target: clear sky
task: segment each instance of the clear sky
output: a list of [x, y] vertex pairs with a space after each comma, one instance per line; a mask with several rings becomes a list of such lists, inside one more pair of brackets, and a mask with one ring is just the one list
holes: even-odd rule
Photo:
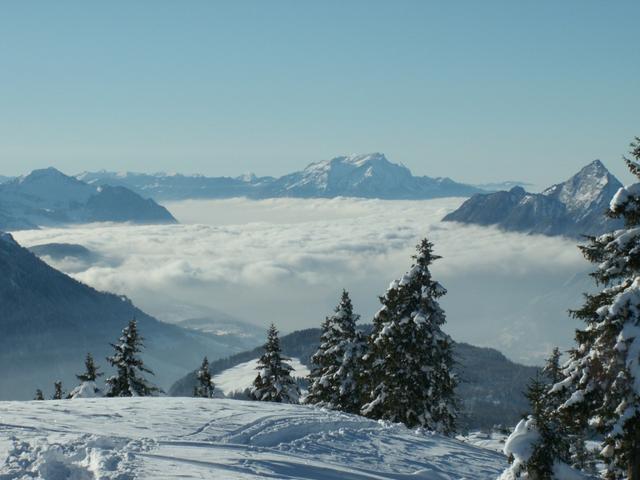
[[639, 1], [408, 1], [161, 1], [13, 1], [0, 3], [0, 174], [18, 174], [51, 164], [68, 173], [104, 168], [116, 170], [198, 172], [211, 175], [236, 175], [247, 171], [278, 176], [319, 160], [346, 153], [384, 151], [391, 160], [404, 163], [417, 174], [448, 176], [467, 182], [520, 179], [544, 185], [566, 177], [594, 158], [601, 158], [618, 176], [624, 171], [620, 157], [634, 135], [640, 135], [640, 39], [637, 26], [640, 10]]

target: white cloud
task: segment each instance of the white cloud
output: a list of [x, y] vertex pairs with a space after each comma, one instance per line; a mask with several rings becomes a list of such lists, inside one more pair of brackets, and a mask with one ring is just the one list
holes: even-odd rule
[[[331, 311], [343, 286], [351, 291], [357, 307], [367, 322], [378, 307], [377, 297], [391, 281], [409, 267], [414, 246], [421, 237], [428, 236], [443, 257], [432, 269], [450, 291], [444, 303], [449, 315], [448, 329], [457, 339], [501, 347], [512, 356], [523, 360], [547, 347], [546, 342], [567, 343], [574, 327], [563, 312], [576, 302], [577, 289], [569, 289], [550, 312], [539, 309], [542, 318], [534, 319], [527, 307], [587, 267], [574, 243], [564, 239], [506, 233], [497, 230], [438, 222], [445, 214], [458, 206], [461, 199], [422, 201], [389, 201], [339, 198], [328, 200], [279, 199], [259, 201], [240, 199], [212, 201], [188, 201], [166, 205], [183, 224], [162, 226], [89, 225], [72, 228], [17, 232], [14, 237], [26, 246], [51, 242], [78, 243], [101, 255], [98, 263], [84, 266], [70, 260], [50, 263], [94, 287], [128, 295], [145, 310], [161, 318], [168, 318], [176, 304], [203, 305], [221, 310], [263, 326], [272, 321], [285, 330], [315, 326]], [[537, 337], [507, 334], [512, 323], [529, 321], [536, 322]]]

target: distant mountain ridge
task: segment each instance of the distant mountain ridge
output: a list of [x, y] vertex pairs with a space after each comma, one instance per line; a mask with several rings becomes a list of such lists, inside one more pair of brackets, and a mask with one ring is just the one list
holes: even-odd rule
[[519, 186], [507, 191], [475, 195], [463, 203], [458, 209], [444, 217], [443, 221], [454, 221], [464, 223], [483, 225], [495, 225], [505, 230], [550, 235], [562, 235], [570, 237], [579, 237], [583, 235], [598, 235], [622, 226], [620, 221], [607, 218], [604, 214], [608, 207], [611, 199], [622, 185], [616, 177], [611, 174], [600, 160], [595, 160], [583, 168], [576, 174], [566, 181], [552, 186], [540, 193], [529, 193]]
[[76, 384], [75, 374], [82, 370], [84, 356], [90, 351], [103, 369], [108, 371], [105, 358], [112, 351], [109, 342], [114, 342], [129, 319], [136, 318], [145, 341], [144, 359], [157, 375], [150, 379], [165, 388], [174, 380], [199, 365], [204, 355], [209, 355], [212, 360], [245, 349], [247, 343], [241, 339], [235, 345], [231, 336], [217, 336], [158, 321], [137, 308], [126, 297], [98, 291], [50, 267], [28, 250], [22, 247], [7, 233], [0, 233], [0, 341], [0, 400], [31, 398], [37, 387], [49, 393], [55, 380], [62, 380], [66, 389]]
[[175, 219], [166, 209], [150, 199], [146, 199], [124, 186], [90, 185], [75, 178], [64, 174], [53, 167], [34, 171], [27, 175], [0, 183], [0, 230], [14, 230], [44, 226], [54, 226], [77, 223], [98, 222], [169, 223], [176, 223]]
[[270, 177], [260, 177], [250, 174], [234, 178], [158, 174], [120, 173], [102, 171], [81, 173], [76, 178], [89, 183], [125, 186], [141, 194], [160, 200], [178, 200], [190, 198], [227, 198], [243, 196], [256, 199], [285, 197], [308, 198], [331, 198], [339, 196], [388, 199], [424, 199], [454, 196], [469, 196], [482, 191], [477, 187], [456, 182], [448, 178], [435, 178], [424, 176], [414, 176], [406, 166], [390, 162], [383, 153], [342, 156], [308, 165], [305, 169], [278, 178]]

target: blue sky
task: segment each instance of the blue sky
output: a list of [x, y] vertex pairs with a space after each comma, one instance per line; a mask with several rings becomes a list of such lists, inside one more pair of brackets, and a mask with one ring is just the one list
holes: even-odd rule
[[247, 171], [278, 175], [339, 154], [381, 151], [419, 174], [450, 177], [467, 182], [520, 179], [544, 185], [566, 177], [594, 158], [601, 158], [618, 176], [625, 172], [620, 159], [633, 135], [640, 135], [640, 42], [637, 32], [640, 2], [634, 1], [388, 1], [155, 1], [2, 2], [0, 15], [0, 174], [18, 174], [51, 164], [68, 173], [104, 168], [116, 170], [198, 172], [213, 175], [236, 175]]

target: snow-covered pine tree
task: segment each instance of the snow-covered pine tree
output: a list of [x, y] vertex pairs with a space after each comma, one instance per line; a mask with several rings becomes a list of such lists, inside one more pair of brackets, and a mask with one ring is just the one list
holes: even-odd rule
[[265, 351], [259, 360], [257, 368], [259, 372], [253, 383], [250, 395], [253, 400], [286, 403], [298, 403], [300, 394], [299, 388], [295, 381], [291, 376], [292, 368], [287, 362], [289, 359], [282, 356], [277, 329], [274, 324], [270, 325], [267, 341], [264, 347]]
[[[554, 391], [568, 389], [570, 396], [561, 408], [583, 428], [588, 425], [597, 429], [605, 438], [601, 454], [607, 464], [606, 478], [640, 480], [640, 182], [620, 189], [610, 203], [609, 217], [624, 219], [625, 228], [597, 237], [588, 237], [588, 244], [580, 247], [585, 257], [598, 267], [591, 275], [601, 290], [593, 294], [586, 294], [583, 308], [573, 312], [573, 316], [586, 322], [585, 328], [576, 331], [576, 347], [570, 351], [570, 358], [565, 370], [566, 379], [556, 384]], [[632, 143], [631, 158], [624, 159], [631, 172], [640, 179], [640, 137]]]
[[62, 388], [62, 383], [61, 381], [57, 381], [55, 382], [54, 383], [54, 393], [52, 397], [53, 400], [59, 400], [64, 398], [64, 394]]
[[562, 423], [556, 414], [555, 405], [549, 393], [550, 385], [538, 375], [531, 380], [527, 389], [526, 396], [529, 401], [531, 412], [529, 416], [521, 421], [505, 443], [505, 452], [509, 457], [512, 464], [499, 479], [506, 480], [522, 478], [542, 480], [562, 479], [564, 474], [572, 470], [569, 465], [570, 455], [566, 432]]
[[202, 363], [200, 369], [195, 373], [199, 384], [194, 387], [194, 397], [213, 398], [215, 386], [210, 371], [208, 358], [205, 356]]
[[418, 244], [413, 266], [401, 279], [392, 282], [385, 295], [380, 300], [383, 306], [374, 317], [374, 328], [369, 340], [369, 351], [365, 356], [371, 387], [368, 402], [361, 409], [362, 414], [369, 417], [403, 423], [410, 427], [419, 426], [446, 434], [454, 433], [458, 404], [455, 394], [456, 378], [452, 371], [453, 364], [452, 339], [441, 330], [446, 317], [437, 300], [447, 292], [439, 283], [433, 280], [429, 268], [432, 262], [441, 257], [434, 255], [432, 243], [425, 239]]
[[356, 327], [356, 323], [360, 316], [354, 313], [352, 303], [347, 291], [343, 290], [340, 302], [336, 307], [333, 315], [326, 318], [322, 325], [321, 343], [317, 351], [311, 358], [313, 366], [310, 376], [309, 393], [305, 399], [306, 403], [313, 404], [350, 413], [358, 413], [362, 405], [362, 393], [359, 387], [362, 383], [361, 376], [363, 367], [361, 359], [365, 352], [366, 343], [363, 335]]
[[34, 400], [40, 401], [44, 400], [44, 396], [42, 391], [41, 389], [37, 389], [34, 398]]
[[106, 383], [108, 387], [107, 397], [151, 396], [155, 393], [161, 392], [161, 390], [147, 382], [143, 375], [145, 373], [153, 375], [153, 372], [145, 366], [143, 361], [138, 355], [143, 347], [143, 339], [139, 334], [137, 327], [137, 322], [134, 318], [123, 330], [118, 344], [111, 344], [115, 351], [113, 355], [107, 358], [108, 362], [117, 370], [116, 374], [106, 379]]
[[546, 361], [542, 371], [547, 384], [543, 397], [545, 404], [546, 416], [549, 420], [543, 441], [549, 437], [549, 430], [553, 430], [558, 439], [562, 439], [561, 450], [556, 450], [556, 460], [561, 460], [563, 464], [567, 464], [577, 470], [591, 474], [595, 473], [595, 455], [586, 448], [586, 430], [577, 427], [566, 410], [560, 408], [569, 398], [567, 390], [552, 387], [565, 379], [563, 369], [560, 362], [561, 354], [559, 348], [555, 347]]
[[69, 397], [72, 398], [84, 398], [101, 397], [103, 392], [97, 387], [96, 382], [97, 378], [103, 375], [95, 364], [94, 360], [91, 354], [87, 353], [85, 360], [85, 372], [76, 376], [81, 383], [70, 392]]

